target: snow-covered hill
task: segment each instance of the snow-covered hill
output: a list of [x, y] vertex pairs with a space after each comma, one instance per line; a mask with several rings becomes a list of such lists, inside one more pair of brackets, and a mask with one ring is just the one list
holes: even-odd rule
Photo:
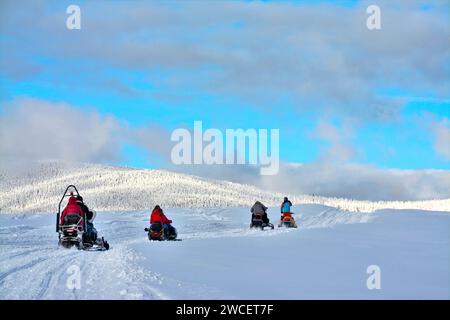
[[[0, 171], [0, 212], [4, 213], [23, 212], [55, 212], [59, 200], [66, 186], [70, 184], [76, 185], [89, 206], [99, 211], [140, 210], [148, 209], [157, 204], [167, 207], [197, 208], [206, 207], [249, 207], [258, 199], [269, 206], [276, 206], [285, 194], [262, 190], [254, 186], [202, 178], [194, 176], [162, 170], [136, 169], [89, 164], [72, 164], [57, 162], [44, 162], [16, 175], [4, 169]], [[357, 212], [371, 212], [378, 209], [390, 208], [397, 209], [415, 209], [439, 211], [450, 211], [450, 199], [422, 201], [385, 201], [375, 202], [333, 198], [305, 195], [295, 195], [289, 194], [290, 199], [296, 204], [314, 203], [331, 206], [341, 210]]]

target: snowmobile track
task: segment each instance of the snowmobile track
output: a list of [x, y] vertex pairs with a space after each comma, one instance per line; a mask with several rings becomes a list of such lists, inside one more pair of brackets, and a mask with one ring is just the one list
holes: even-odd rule
[[39, 258], [37, 259], [32, 261], [24, 265], [11, 269], [0, 275], [0, 285], [4, 280], [4, 279], [18, 272], [34, 267], [34, 266], [47, 260], [49, 259], [47, 258]]

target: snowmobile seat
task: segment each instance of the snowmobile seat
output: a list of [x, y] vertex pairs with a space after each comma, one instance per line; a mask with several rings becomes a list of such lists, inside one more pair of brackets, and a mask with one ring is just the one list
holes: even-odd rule
[[254, 214], [254, 216], [253, 220], [257, 221], [258, 220], [263, 221], [263, 214], [256, 213], [258, 214]]
[[79, 214], [75, 213], [68, 213], [64, 218], [64, 225], [76, 225], [80, 222], [81, 218], [81, 217]]
[[254, 227], [258, 228], [263, 229], [266, 227], [271, 227], [269, 228], [273, 229], [273, 224], [271, 224], [268, 219], [268, 217], [265, 222], [264, 219], [264, 215], [262, 214], [258, 213], [253, 215], [250, 227], [252, 228]]
[[161, 232], [163, 228], [161, 223], [160, 222], [156, 222], [154, 223], [150, 226], [150, 230], [153, 231], [157, 232]]
[[269, 223], [269, 222], [268, 218], [267, 221], [264, 221], [264, 216], [263, 214], [257, 213], [256, 215], [255, 213], [252, 219], [252, 222], [254, 225], [259, 224], [257, 225], [261, 224], [265, 224]]

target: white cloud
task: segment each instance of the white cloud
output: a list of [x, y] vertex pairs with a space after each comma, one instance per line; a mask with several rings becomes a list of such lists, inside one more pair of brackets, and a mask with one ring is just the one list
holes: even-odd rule
[[434, 131], [435, 133], [435, 138], [434, 147], [435, 151], [445, 159], [450, 161], [450, 123], [449, 119], [445, 118], [439, 122], [435, 123]]
[[120, 156], [120, 150], [118, 146], [121, 142], [121, 127], [118, 121], [112, 117], [104, 117], [93, 111], [82, 111], [62, 102], [51, 102], [28, 98], [19, 98], [5, 105], [0, 120], [0, 147], [3, 159], [27, 159], [31, 160], [54, 159], [61, 159], [75, 161], [89, 161], [100, 162], [108, 160], [117, 160]]
[[348, 161], [355, 157], [356, 152], [354, 148], [350, 143], [350, 139], [354, 136], [354, 127], [349, 123], [344, 123], [339, 127], [328, 121], [320, 120], [311, 135], [314, 138], [325, 141], [329, 144], [322, 152], [319, 157], [319, 162], [335, 162]]
[[37, 99], [24, 97], [5, 104], [2, 108], [0, 116], [0, 163], [4, 165], [21, 162], [25, 165], [30, 162], [45, 160], [60, 160], [74, 162], [115, 163], [120, 162], [122, 155], [122, 147], [127, 143], [135, 144], [163, 157], [168, 157], [170, 140], [165, 138], [170, 135], [162, 128], [154, 127], [131, 128], [125, 123], [110, 115], [104, 116], [93, 110], [78, 108], [64, 102], [53, 102]]
[[[171, 3], [129, 3], [95, 1], [82, 4], [83, 29], [78, 32], [68, 32], [65, 27], [65, 10], [42, 1], [25, 10], [8, 2], [3, 4], [2, 33], [9, 35], [0, 45], [0, 58], [3, 72], [13, 78], [30, 73], [30, 77], [42, 71], [59, 84], [71, 74], [87, 78], [73, 85], [84, 86], [97, 77], [107, 78], [100, 81], [121, 94], [136, 93], [104, 70], [111, 68], [128, 71], [139, 70], [158, 92], [173, 92], [180, 88], [192, 88], [193, 92], [220, 94], [227, 97], [237, 97], [261, 107], [275, 106], [281, 97], [289, 97], [300, 111], [323, 111], [365, 120], [396, 118], [403, 100], [384, 97], [376, 92], [381, 88], [399, 88], [418, 94], [429, 92], [437, 96], [446, 96], [450, 87], [447, 64], [449, 54], [447, 41], [450, 36], [448, 14], [448, 2], [435, 1], [430, 10], [421, 10], [418, 1], [411, 4], [388, 1], [378, 1], [382, 11], [382, 29], [375, 32], [367, 30], [365, 9], [370, 2], [361, 2], [352, 8], [330, 4], [296, 4], [284, 2], [239, 2], [199, 3], [195, 1]], [[57, 67], [39, 65], [33, 57], [56, 59], [61, 63], [67, 62], [64, 75]], [[80, 71], [76, 61], [88, 61], [87, 70]]]
[[279, 174], [272, 176], [259, 176], [259, 168], [250, 166], [191, 166], [179, 167], [174, 169], [210, 178], [223, 179], [235, 182], [255, 185], [263, 189], [284, 192], [288, 195], [297, 193], [365, 200], [416, 200], [446, 198], [450, 198], [450, 170], [415, 170], [381, 169], [366, 165], [326, 163], [322, 162], [307, 164], [284, 164], [280, 166]]

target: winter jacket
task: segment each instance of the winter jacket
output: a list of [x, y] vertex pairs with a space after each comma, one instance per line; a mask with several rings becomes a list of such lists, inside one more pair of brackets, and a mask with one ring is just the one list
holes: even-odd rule
[[75, 213], [79, 215], [81, 217], [83, 217], [83, 211], [78, 204], [75, 197], [71, 196], [69, 199], [67, 206], [66, 206], [61, 215], [60, 223], [63, 224], [64, 224], [64, 218], [65, 218], [67, 214]]
[[173, 220], [169, 220], [164, 214], [161, 208], [156, 208], [152, 211], [150, 219], [150, 224], [152, 224], [158, 222], [159, 222], [164, 225], [165, 224], [171, 224]]
[[261, 202], [258, 201], [252, 206], [251, 211], [254, 214], [265, 214], [268, 208], [264, 206]]
[[292, 204], [289, 200], [285, 201], [281, 204], [281, 213], [291, 212], [291, 208]]
[[93, 211], [89, 210], [89, 209], [83, 202], [79, 201], [77, 201], [77, 203], [80, 207], [86, 216], [87, 222], [92, 223], [95, 218], [95, 215]]

